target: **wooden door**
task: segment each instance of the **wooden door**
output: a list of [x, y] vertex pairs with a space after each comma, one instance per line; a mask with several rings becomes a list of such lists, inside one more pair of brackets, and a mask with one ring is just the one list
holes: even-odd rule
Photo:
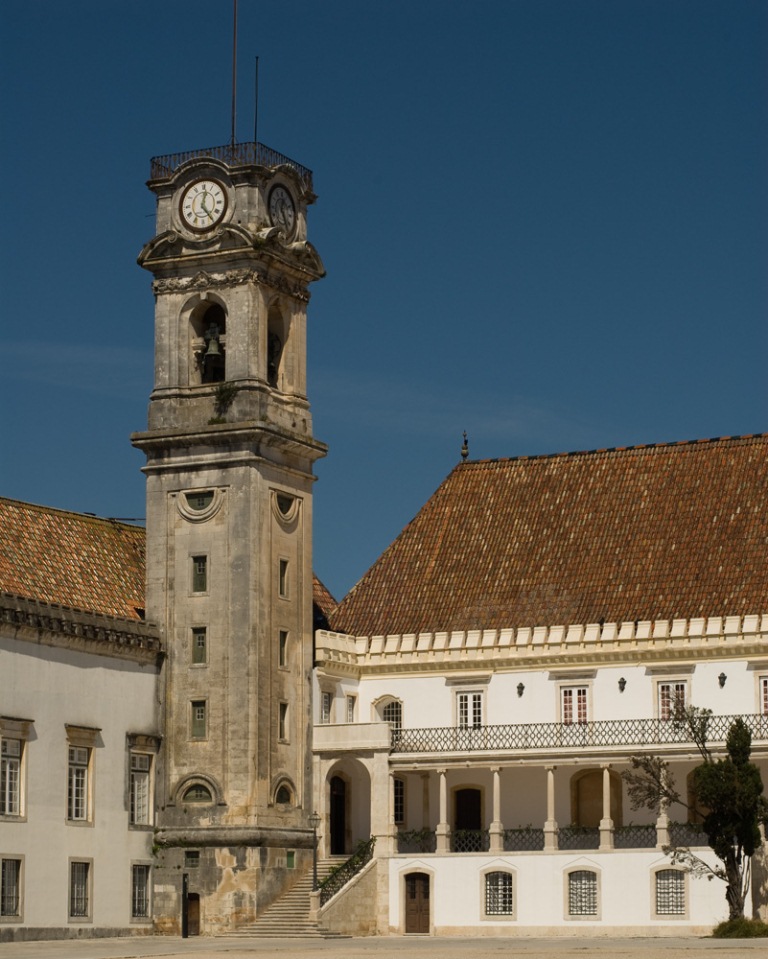
[[430, 879], [428, 875], [423, 873], [411, 873], [406, 876], [405, 883], [405, 933], [410, 934], [430, 934]]
[[187, 930], [189, 936], [200, 936], [200, 894], [192, 893], [187, 896]]

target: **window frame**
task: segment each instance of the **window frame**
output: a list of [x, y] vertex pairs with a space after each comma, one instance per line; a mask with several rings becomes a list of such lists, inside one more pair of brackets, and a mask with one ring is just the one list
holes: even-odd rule
[[406, 801], [407, 791], [405, 778], [401, 776], [393, 776], [392, 781], [392, 791], [393, 789], [392, 801], [393, 821], [396, 826], [404, 826], [406, 823], [406, 810], [407, 806]]
[[333, 708], [335, 696], [334, 692], [326, 689], [320, 689], [320, 695], [318, 725], [330, 725], [333, 721]]
[[[129, 824], [131, 828], [153, 826], [153, 792], [154, 754], [141, 750], [129, 749]], [[146, 760], [147, 769], [139, 769], [139, 762]], [[140, 794], [139, 785], [144, 783], [143, 798]], [[139, 811], [140, 806], [144, 813]]]
[[[578, 865], [565, 871], [564, 877], [564, 918], [570, 921], [581, 922], [585, 921], [592, 922], [601, 920], [601, 874], [599, 869], [582, 865]], [[595, 912], [572, 912], [573, 898], [571, 894], [572, 883], [578, 874], [590, 875], [594, 877], [594, 894]]]
[[758, 675], [758, 713], [761, 715], [768, 716], [768, 675]]
[[[152, 864], [148, 862], [139, 861], [131, 863], [131, 923], [152, 923]], [[145, 912], [137, 912], [137, 892], [141, 892], [137, 877], [140, 873], [144, 875], [144, 896]]]
[[[685, 920], [689, 918], [689, 898], [688, 879], [686, 871], [668, 864], [664, 864], [652, 870], [651, 877], [651, 918], [669, 921]], [[682, 899], [682, 909], [678, 911], [661, 912], [659, 908], [660, 891], [659, 886], [660, 876], [674, 874], [680, 878], [675, 881], [679, 884], [672, 894], [672, 899], [679, 895]]]
[[560, 724], [568, 726], [584, 726], [589, 723], [591, 712], [591, 688], [589, 684], [581, 683], [560, 683], [558, 692]]
[[278, 560], [278, 597], [282, 599], [290, 599], [290, 594], [289, 570], [290, 566], [289, 559], [281, 556]]
[[281, 743], [290, 743], [289, 728], [289, 703], [283, 700], [278, 703], [278, 741]]
[[[17, 821], [24, 818], [25, 806], [24, 774], [25, 768], [26, 740], [20, 737], [14, 736], [0, 735], [0, 819], [6, 819]], [[11, 743], [18, 745], [18, 755], [13, 755], [11, 750], [17, 747], [10, 747]]]
[[[655, 686], [655, 715], [661, 722], [670, 722], [675, 720], [678, 704], [684, 709], [689, 704], [689, 683], [688, 678], [670, 677], [656, 679]], [[665, 703], [664, 690], [668, 687], [673, 690], [672, 694]], [[678, 695], [682, 689], [682, 698]]]
[[[93, 747], [79, 745], [69, 742], [67, 746], [68, 750], [67, 777], [67, 823], [79, 825], [92, 823], [92, 787]], [[85, 759], [77, 755], [81, 753], [85, 754]]]
[[[481, 872], [480, 879], [481, 883], [480, 898], [482, 909], [481, 916], [482, 920], [496, 921], [513, 921], [517, 919], [517, 876], [515, 870], [508, 868], [499, 868], [497, 863]], [[489, 902], [490, 896], [489, 879], [503, 875], [508, 881], [509, 888], [508, 895], [510, 901], [508, 910], [489, 911]]]
[[[208, 631], [207, 626], [193, 626], [191, 629], [190, 665], [194, 667], [202, 667], [208, 665]], [[202, 638], [202, 643], [198, 642]]]
[[454, 726], [459, 729], [468, 730], [481, 729], [485, 724], [485, 689], [479, 689], [470, 688], [456, 690], [454, 694]]
[[281, 627], [278, 631], [278, 668], [283, 669], [289, 669], [288, 655], [289, 639], [290, 631]]
[[[0, 857], [0, 923], [10, 923], [17, 924], [24, 921], [24, 856], [4, 852]], [[6, 863], [16, 862], [17, 867], [14, 879], [15, 881], [13, 889], [15, 893], [15, 912], [6, 911], [7, 904], [10, 898], [7, 886], [7, 878]]]
[[190, 554], [190, 595], [205, 595], [209, 594], [210, 578], [209, 559], [208, 554], [201, 553]]
[[[404, 709], [402, 700], [391, 696], [378, 704], [378, 711], [382, 721], [389, 724], [391, 730], [398, 731], [402, 730]], [[389, 712], [396, 712], [397, 716], [388, 716]]]
[[[67, 912], [68, 922], [76, 922], [85, 923], [92, 922], [93, 896], [93, 858], [86, 858], [70, 857], [68, 861], [69, 874], [68, 891], [68, 903]], [[84, 899], [84, 911], [80, 912], [75, 912], [75, 870], [76, 866], [85, 866]]]
[[[208, 737], [209, 718], [208, 713], [208, 703], [207, 699], [190, 700], [189, 727], [189, 739], [192, 741], [206, 741]], [[202, 710], [202, 720], [194, 714], [197, 710]], [[202, 723], [202, 732], [200, 732], [200, 723]]]
[[347, 693], [345, 697], [346, 717], [346, 724], [353, 724], [356, 722], [357, 708], [357, 695]]

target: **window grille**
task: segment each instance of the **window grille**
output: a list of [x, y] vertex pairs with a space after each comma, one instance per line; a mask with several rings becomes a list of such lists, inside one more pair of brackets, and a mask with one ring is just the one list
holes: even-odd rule
[[686, 707], [686, 698], [687, 688], [685, 682], [667, 682], [658, 684], [659, 714], [659, 718], [664, 721], [668, 721], [673, 719]]
[[685, 877], [683, 871], [672, 869], [663, 869], [656, 872], [656, 914], [661, 915], [685, 915]]
[[564, 687], [561, 691], [561, 702], [562, 722], [567, 725], [578, 724], [582, 725], [587, 723], [587, 687]]
[[395, 824], [403, 824], [405, 820], [405, 783], [403, 779], [397, 778], [393, 778], [393, 812]]
[[390, 724], [391, 728], [399, 731], [402, 727], [402, 705], [399, 701], [393, 700], [385, 704], [382, 710], [382, 719]]
[[89, 914], [89, 880], [90, 862], [72, 862], [70, 872], [70, 893], [69, 914], [71, 918], [87, 918]]
[[569, 916], [597, 916], [597, 878], [594, 872], [587, 870], [577, 870], [568, 875], [568, 890]]
[[2, 752], [0, 760], [0, 815], [17, 816], [21, 815], [21, 795], [20, 782], [22, 744], [20, 740], [2, 739]]
[[20, 916], [20, 889], [21, 859], [3, 858], [0, 864], [0, 916], [7, 917]]
[[68, 820], [73, 821], [86, 821], [88, 817], [88, 780], [90, 749], [83, 747], [69, 747], [68, 788]]
[[151, 758], [148, 754], [132, 753], [130, 758], [131, 766], [130, 789], [130, 824], [150, 824], [150, 780]]
[[485, 875], [485, 909], [486, 915], [513, 915], [513, 876], [509, 873], [496, 871]]
[[195, 593], [202, 593], [206, 592], [208, 588], [207, 577], [207, 556], [192, 556], [192, 563], [193, 570], [192, 579], [192, 591]]
[[131, 914], [133, 918], [149, 918], [150, 913], [149, 888], [150, 867], [147, 865], [132, 865], [132, 909]]

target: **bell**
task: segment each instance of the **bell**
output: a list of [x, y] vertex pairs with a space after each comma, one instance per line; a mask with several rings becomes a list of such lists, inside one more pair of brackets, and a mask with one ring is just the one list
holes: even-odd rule
[[211, 338], [208, 344], [204, 358], [205, 359], [222, 356], [219, 346], [219, 342], [217, 338]]

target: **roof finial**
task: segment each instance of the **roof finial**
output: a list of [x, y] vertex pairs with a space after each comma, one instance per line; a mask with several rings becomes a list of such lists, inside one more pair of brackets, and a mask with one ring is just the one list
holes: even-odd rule
[[467, 460], [469, 450], [468, 449], [467, 433], [465, 430], [463, 433], [463, 443], [461, 449], [461, 454], [462, 460]]

